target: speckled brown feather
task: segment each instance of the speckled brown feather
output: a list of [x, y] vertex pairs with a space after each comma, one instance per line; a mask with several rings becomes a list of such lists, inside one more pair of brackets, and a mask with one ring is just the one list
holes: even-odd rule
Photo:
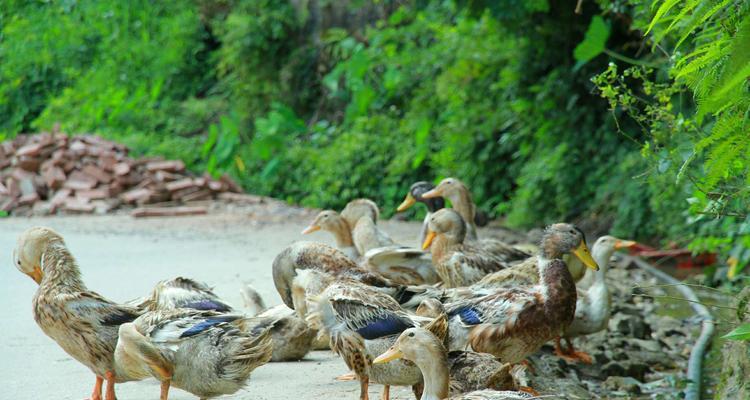
[[81, 279], [76, 261], [65, 246], [64, 242], [60, 240], [51, 240], [44, 250], [41, 262], [44, 277], [33, 299], [34, 319], [43, 331], [60, 345], [67, 353], [90, 369], [98, 376], [104, 376], [107, 371], [114, 371], [113, 360], [119, 325], [134, 320], [139, 314], [137, 310], [114, 303], [87, 289]]
[[529, 354], [535, 351], [546, 342], [558, 336], [572, 321], [575, 312], [576, 296], [575, 284], [564, 262], [560, 260], [550, 260], [545, 272], [544, 286], [539, 285], [525, 291], [518, 289], [503, 290], [493, 295], [475, 301], [478, 305], [502, 298], [511, 305], [518, 302], [512, 298], [526, 294], [527, 301], [516, 308], [509, 308], [504, 318], [487, 318], [490, 320], [471, 329], [469, 341], [474, 350], [492, 354], [507, 362], [516, 363], [521, 361]]
[[292, 292], [292, 282], [297, 270], [312, 269], [324, 272], [334, 277], [343, 277], [350, 278], [375, 287], [386, 287], [391, 286], [391, 282], [359, 266], [340, 251], [323, 243], [305, 242], [297, 242], [284, 249], [274, 260], [272, 268], [274, 283], [284, 303], [290, 308], [294, 308]]

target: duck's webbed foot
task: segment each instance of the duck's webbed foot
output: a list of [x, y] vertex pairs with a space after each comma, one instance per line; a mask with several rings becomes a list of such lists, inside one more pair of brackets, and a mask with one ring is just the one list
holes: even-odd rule
[[555, 344], [555, 354], [560, 357], [567, 361], [572, 363], [581, 362], [587, 364], [593, 364], [593, 359], [588, 353], [581, 351], [577, 351], [574, 346], [570, 339], [566, 339], [567, 347], [566, 349], [563, 349], [560, 343], [561, 339], [558, 337]]
[[542, 395], [539, 392], [532, 388], [528, 386], [522, 386], [518, 388], [518, 391], [530, 394], [531, 395], [534, 397], [538, 397]]
[[352, 381], [357, 379], [357, 377], [355, 373], [353, 372], [348, 372], [348, 373], [341, 375], [335, 378], [335, 380], [342, 381]]
[[95, 386], [94, 387], [91, 395], [89, 399], [86, 400], [102, 400], [102, 388], [104, 379], [100, 376], [96, 376]]

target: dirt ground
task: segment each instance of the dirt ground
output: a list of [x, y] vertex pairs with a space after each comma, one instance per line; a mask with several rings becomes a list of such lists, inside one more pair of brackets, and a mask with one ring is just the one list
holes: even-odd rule
[[[10, 255], [20, 232], [32, 226], [49, 226], [61, 233], [79, 262], [85, 282], [93, 290], [115, 301], [124, 301], [148, 293], [157, 281], [181, 275], [201, 280], [213, 286], [217, 293], [233, 305], [241, 307], [240, 284], [244, 281], [251, 283], [263, 296], [268, 306], [279, 304], [280, 300], [271, 280], [271, 263], [276, 254], [288, 244], [303, 239], [332, 243], [331, 236], [320, 232], [304, 237], [299, 233], [310, 220], [311, 213], [300, 210], [262, 216], [239, 213], [179, 218], [159, 218], [136, 220], [126, 215], [104, 216], [79, 216], [0, 219], [0, 252], [4, 261], [0, 271], [0, 304], [4, 308], [0, 322], [0, 380], [3, 388], [0, 398], [19, 400], [57, 399], [83, 399], [89, 395], [94, 382], [93, 373], [70, 357], [36, 326], [31, 311], [31, 300], [37, 285], [13, 267]], [[246, 389], [225, 399], [358, 399], [358, 382], [336, 382], [333, 378], [346, 372], [345, 364], [330, 352], [320, 351], [309, 354], [303, 362], [266, 364], [254, 372]], [[120, 384], [117, 390], [119, 400], [158, 398], [159, 384], [153, 380]], [[385, 221], [382, 226], [399, 242], [416, 245], [419, 223]], [[413, 399], [412, 391], [405, 388], [392, 388], [392, 399]], [[196, 398], [175, 388], [169, 398], [176, 400]], [[370, 398], [379, 398], [381, 386], [372, 386]]]

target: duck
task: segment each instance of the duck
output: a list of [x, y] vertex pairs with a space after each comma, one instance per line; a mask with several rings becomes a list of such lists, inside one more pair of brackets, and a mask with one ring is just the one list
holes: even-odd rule
[[[361, 254], [352, 241], [352, 233], [346, 220], [339, 214], [332, 210], [324, 210], [318, 214], [310, 225], [303, 230], [301, 234], [308, 234], [321, 230], [331, 232], [336, 240], [336, 247], [351, 259], [364, 268], [396, 282], [408, 285], [433, 284], [438, 282], [439, 278], [433, 269], [429, 253], [422, 250], [396, 244], [374, 247], [382, 243], [389, 243], [376, 240], [371, 244], [373, 238], [377, 238], [380, 234], [369, 216], [361, 217], [358, 223], [359, 229], [358, 236], [361, 249], [365, 249], [367, 253]], [[376, 215], [370, 208], [374, 203], [369, 202], [359, 208], [368, 216]], [[349, 214], [354, 212], [350, 208]]]
[[336, 247], [351, 259], [357, 261], [360, 257], [359, 251], [353, 242], [351, 228], [344, 218], [340, 214], [333, 210], [324, 210], [317, 214], [313, 221], [301, 232], [304, 235], [310, 234], [314, 232], [322, 230], [331, 233], [334, 237], [336, 243]]
[[[310, 327], [304, 319], [299, 317], [293, 310], [284, 304], [280, 304], [269, 308], [265, 308], [265, 303], [259, 293], [250, 285], [246, 283], [242, 288], [241, 292], [246, 310], [251, 310], [249, 314], [266, 323], [270, 326], [271, 337], [273, 344], [272, 362], [297, 361], [303, 359], [314, 347], [318, 347], [315, 342], [318, 337], [318, 332]], [[327, 348], [327, 337], [325, 345]]]
[[579, 361], [589, 364], [593, 362], [592, 357], [584, 352], [575, 350], [572, 339], [576, 337], [592, 334], [606, 329], [611, 313], [611, 296], [605, 279], [610, 259], [616, 250], [634, 246], [637, 242], [619, 239], [613, 236], [607, 235], [599, 238], [592, 247], [593, 258], [599, 266], [599, 270], [591, 273], [592, 282], [588, 288], [577, 287], [577, 300], [575, 313], [573, 321], [564, 331], [562, 335], [566, 342], [567, 348], [563, 349], [560, 344], [560, 338], [556, 339], [555, 346], [556, 354], [570, 361]]
[[251, 372], [271, 359], [273, 346], [269, 331], [266, 326], [253, 322], [238, 314], [230, 314], [213, 311], [179, 308], [175, 309], [150, 311], [132, 321], [120, 325], [114, 357], [117, 374], [138, 380], [153, 377], [161, 382], [160, 400], [168, 400], [169, 388], [173, 386], [182, 389], [203, 399], [232, 394], [244, 387]]
[[450, 350], [461, 350], [469, 348], [475, 351], [492, 354], [506, 363], [517, 364], [525, 360], [527, 356], [536, 351], [545, 343], [558, 337], [572, 322], [575, 314], [577, 295], [575, 283], [565, 263], [561, 258], [563, 254], [571, 252], [588, 267], [594, 270], [600, 269], [589, 251], [581, 231], [572, 224], [556, 223], [547, 228], [540, 244], [540, 253], [536, 256], [540, 279], [536, 285], [527, 287], [498, 288], [490, 295], [450, 303], [445, 306], [449, 317], [450, 335]]
[[198, 310], [210, 310], [220, 312], [233, 312], [235, 309], [213, 292], [213, 289], [206, 284], [186, 277], [177, 277], [170, 279], [158, 282], [152, 290], [151, 294], [145, 304], [147, 311], [162, 310], [170, 310], [180, 308], [186, 308]]
[[470, 285], [489, 273], [504, 269], [509, 267], [509, 263], [482, 248], [466, 242], [467, 226], [464, 220], [456, 210], [446, 208], [435, 212], [430, 218], [428, 226], [428, 234], [423, 245], [423, 249], [429, 249], [432, 257], [432, 262], [438, 275], [446, 287], [451, 288]]
[[[395, 285], [385, 278], [361, 267], [336, 248], [321, 243], [300, 241], [293, 243], [282, 250], [274, 259], [272, 266], [272, 273], [274, 284], [284, 304], [288, 307], [295, 310], [303, 319], [306, 315], [305, 305], [307, 294], [319, 294], [328, 284], [320, 280], [326, 276], [340, 277], [347, 277], [361, 282], [367, 285], [380, 288], [391, 288]], [[305, 270], [312, 270], [320, 272], [320, 274], [308, 274], [303, 277], [298, 275]]]
[[[334, 280], [320, 295], [312, 297], [311, 311], [307, 318], [308, 322], [314, 327], [326, 331], [330, 338], [330, 348], [343, 358], [347, 366], [360, 382], [360, 400], [367, 400], [370, 382], [385, 385], [383, 399], [389, 399], [389, 389], [391, 385], [411, 386], [415, 393], [421, 392], [422, 377], [418, 368], [409, 362], [399, 362], [387, 365], [373, 365], [372, 360], [393, 344], [399, 334], [407, 328], [429, 324], [430, 320], [406, 313], [393, 298], [364, 284], [347, 278]], [[438, 323], [431, 325], [442, 332], [446, 332], [447, 326], [444, 318], [442, 325]]]
[[476, 206], [473, 201], [471, 193], [465, 184], [457, 178], [450, 177], [442, 180], [436, 187], [429, 191], [422, 194], [422, 198], [431, 199], [440, 197], [449, 199], [453, 208], [457, 211], [466, 224], [466, 240], [476, 246], [480, 247], [502, 259], [509, 262], [523, 260], [529, 257], [532, 254], [524, 250], [524, 246], [520, 246], [516, 247], [496, 239], [480, 239], [477, 234], [476, 219]]
[[91, 399], [102, 400], [102, 387], [106, 379], [105, 400], [116, 400], [115, 384], [131, 380], [127, 376], [117, 376], [114, 360], [114, 354], [118, 336], [119, 327], [138, 318], [143, 312], [134, 307], [118, 304], [88, 289], [82, 279], [78, 264], [60, 234], [47, 227], [32, 227], [21, 234], [13, 254], [13, 261], [18, 270], [32, 278], [39, 286], [32, 300], [34, 318], [37, 324], [47, 336], [54, 340], [70, 356], [91, 370], [96, 377]]
[[[457, 365], [462, 365], [466, 360], [451, 363], [451, 356], [444, 347], [439, 338], [427, 330], [419, 327], [413, 327], [403, 331], [392, 346], [373, 360], [373, 365], [380, 365], [404, 359], [414, 363], [421, 371], [424, 381], [424, 389], [419, 399], [424, 400], [458, 399], [465, 400], [511, 400], [532, 398], [531, 394], [513, 390], [502, 390], [484, 389], [472, 391], [471, 385], [456, 376]], [[492, 359], [495, 364], [499, 366], [497, 372], [493, 371], [494, 375], [509, 377], [507, 364], [503, 366], [499, 361]], [[492, 385], [493, 381], [491, 377], [478, 380], [480, 386]], [[469, 357], [470, 352], [461, 352], [460, 356], [453, 358], [464, 358]], [[482, 369], [474, 367], [472, 374], [480, 374], [476, 371]], [[455, 392], [451, 397], [450, 392]], [[472, 369], [469, 361], [469, 369]]]
[[474, 241], [478, 240], [477, 231], [475, 223], [476, 211], [476, 206], [473, 200], [471, 193], [466, 185], [458, 179], [453, 177], [449, 177], [442, 180], [436, 187], [429, 191], [422, 194], [422, 198], [429, 199], [441, 197], [449, 199], [453, 208], [459, 213], [466, 223], [467, 235], [468, 239]]
[[419, 181], [412, 184], [406, 196], [402, 202], [397, 208], [397, 212], [404, 212], [418, 202], [424, 204], [427, 208], [427, 212], [423, 221], [422, 227], [420, 231], [419, 239], [419, 243], [423, 243], [426, 237], [429, 219], [433, 213], [445, 207], [445, 202], [443, 198], [439, 196], [428, 198], [421, 197], [423, 194], [430, 191], [436, 187], [432, 184], [425, 181]]
[[[487, 274], [477, 282], [470, 286], [472, 289], [480, 291], [482, 290], [506, 287], [528, 286], [537, 284], [539, 281], [538, 257], [532, 256], [505, 269]], [[571, 253], [564, 253], [561, 258], [565, 263], [571, 276], [577, 285], [588, 273], [589, 268], [582, 262], [579, 257]], [[585, 239], [584, 233], [579, 230], [579, 234]]]
[[374, 201], [364, 198], [349, 201], [341, 212], [341, 216], [350, 228], [353, 242], [359, 254], [364, 255], [367, 251], [372, 249], [395, 245], [395, 243], [389, 235], [378, 227], [377, 223], [380, 213], [378, 206]]

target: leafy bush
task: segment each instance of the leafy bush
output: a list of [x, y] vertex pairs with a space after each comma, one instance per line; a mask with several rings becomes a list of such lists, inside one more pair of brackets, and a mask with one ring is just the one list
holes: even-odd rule
[[750, 261], [747, 226], [750, 140], [747, 130], [750, 20], [746, 1], [601, 0], [582, 3], [582, 15], [573, 13], [576, 2], [502, 0], [292, 2], [285, 0], [246, 0], [154, 2], [21, 2], [6, 0], [0, 5], [0, 136], [60, 125], [66, 131], [95, 131], [121, 140], [138, 152], [182, 158], [193, 169], [232, 174], [249, 190], [316, 207], [339, 207], [354, 197], [373, 197], [388, 217], [413, 181], [456, 176], [467, 182], [480, 206], [516, 226], [537, 226], [558, 220], [588, 220], [621, 236], [672, 240], [698, 251], [720, 251], [738, 271]]

